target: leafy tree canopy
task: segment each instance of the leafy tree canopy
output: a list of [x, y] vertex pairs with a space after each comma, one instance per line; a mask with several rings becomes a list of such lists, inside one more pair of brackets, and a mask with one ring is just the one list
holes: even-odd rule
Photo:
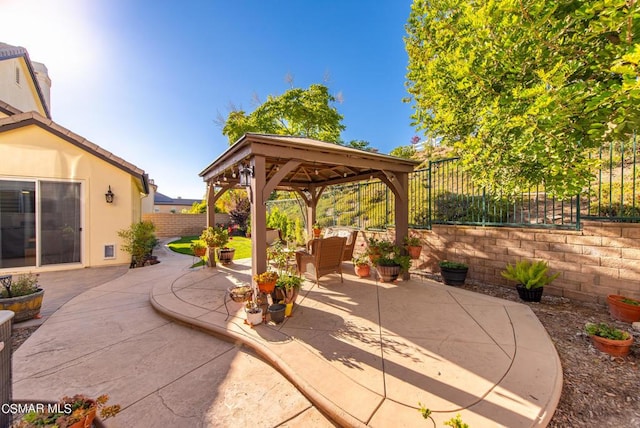
[[442, 144], [454, 147], [460, 154], [465, 165], [479, 183], [493, 189], [513, 192], [541, 183], [549, 193], [562, 197], [576, 194], [591, 178], [593, 162], [589, 157], [591, 152], [609, 142], [627, 139], [640, 122], [640, 84], [639, 80], [640, 44], [640, 3], [636, 0], [599, 1], [557, 0], [493, 0], [482, 2], [463, 0], [414, 0], [406, 28], [405, 46], [409, 57], [407, 87], [414, 110], [412, 117], [416, 126], [430, 136], [442, 138]]
[[326, 86], [319, 84], [312, 84], [308, 89], [292, 88], [278, 96], [271, 96], [251, 113], [247, 115], [243, 110], [231, 111], [223, 126], [223, 133], [231, 145], [246, 133], [251, 132], [309, 137], [323, 141], [338, 143], [340, 139], [340, 132], [346, 128], [341, 122], [343, 118], [332, 104], [335, 100]]
[[416, 154], [416, 149], [414, 146], [408, 145], [406, 146], [400, 146], [396, 147], [390, 151], [390, 155], [406, 159], [413, 159]]

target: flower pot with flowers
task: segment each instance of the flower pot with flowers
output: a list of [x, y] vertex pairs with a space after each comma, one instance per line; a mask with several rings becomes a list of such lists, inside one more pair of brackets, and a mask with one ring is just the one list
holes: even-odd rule
[[404, 243], [411, 259], [415, 260], [420, 258], [420, 255], [422, 251], [422, 244], [420, 238], [417, 236], [408, 236], [404, 238]]
[[115, 416], [120, 412], [121, 405], [106, 405], [109, 398], [106, 394], [93, 399], [83, 395], [75, 395], [72, 397], [65, 396], [54, 406], [46, 406], [44, 411], [33, 410], [25, 414], [19, 422], [15, 423], [12, 427], [19, 428], [32, 428], [46, 426], [62, 428], [80, 428], [91, 427], [97, 413], [103, 421]]
[[260, 292], [269, 294], [273, 292], [277, 281], [279, 277], [278, 273], [274, 271], [267, 271], [262, 273], [253, 275], [253, 279], [256, 283]]
[[223, 247], [227, 244], [229, 240], [228, 229], [224, 227], [214, 226], [209, 226], [208, 228], [204, 229], [199, 239], [205, 243], [209, 249], [208, 252], [208, 265], [211, 267], [215, 267], [215, 249], [218, 248]]
[[245, 306], [245, 310], [247, 318], [247, 323], [253, 326], [261, 324], [263, 320], [263, 310], [258, 304], [254, 296], [254, 298], [248, 301]]
[[357, 276], [361, 278], [365, 278], [370, 276], [370, 271], [371, 263], [369, 258], [366, 254], [362, 254], [354, 258], [353, 259], [354, 269]]
[[38, 274], [27, 273], [19, 276], [14, 280], [12, 275], [4, 275], [0, 276], [0, 309], [13, 311], [15, 315], [13, 321], [18, 322], [25, 321], [37, 317], [40, 312], [44, 293], [43, 289], [38, 286]]

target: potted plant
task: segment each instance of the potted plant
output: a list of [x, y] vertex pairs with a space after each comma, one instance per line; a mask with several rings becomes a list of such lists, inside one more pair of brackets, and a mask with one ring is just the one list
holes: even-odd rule
[[400, 274], [408, 271], [410, 267], [411, 261], [410, 256], [402, 254], [401, 248], [393, 245], [390, 241], [381, 240], [377, 242], [377, 247], [376, 247], [380, 254], [373, 263], [382, 282], [392, 282], [396, 280]]
[[276, 284], [276, 288], [281, 290], [284, 296], [285, 312], [285, 316], [290, 316], [294, 304], [296, 300], [304, 278], [300, 276], [288, 273], [284, 273], [278, 277]]
[[319, 224], [320, 223], [315, 222], [312, 227], [313, 229], [313, 237], [317, 239], [318, 238], [320, 238], [322, 230]]
[[371, 263], [369, 258], [366, 254], [362, 254], [354, 258], [353, 259], [354, 269], [357, 276], [361, 278], [370, 277], [370, 265]]
[[260, 292], [269, 294], [273, 292], [276, 285], [276, 281], [278, 280], [279, 275], [274, 271], [266, 271], [266, 272], [254, 275], [253, 279], [256, 283]]
[[47, 406], [45, 411], [31, 411], [23, 416], [21, 420], [12, 426], [18, 428], [30, 428], [48, 426], [62, 428], [82, 428], [91, 426], [98, 412], [101, 419], [105, 420], [117, 415], [120, 411], [121, 405], [106, 405], [109, 399], [108, 395], [101, 395], [94, 400], [83, 395], [75, 395], [72, 397], [64, 396], [55, 406]]
[[227, 228], [223, 227], [213, 226], [209, 226], [208, 228], [204, 229], [199, 238], [201, 240], [206, 244], [209, 249], [208, 263], [210, 267], [215, 267], [215, 249], [219, 247], [223, 247], [229, 242], [229, 237]]
[[619, 295], [609, 295], [607, 299], [610, 315], [615, 319], [625, 322], [631, 323], [640, 321], [640, 301]]
[[38, 274], [27, 273], [19, 276], [14, 282], [12, 275], [6, 275], [0, 276], [0, 283], [2, 286], [0, 290], [0, 309], [5, 310], [10, 310], [14, 312], [14, 322], [21, 322], [38, 316], [41, 308], [44, 290], [38, 286]]
[[447, 285], [454, 286], [463, 285], [466, 279], [468, 271], [468, 265], [461, 262], [444, 260], [439, 262], [439, 266], [441, 271], [441, 275], [443, 279], [443, 282]]
[[247, 317], [247, 323], [253, 326], [261, 324], [263, 320], [263, 312], [261, 307], [257, 303], [254, 299], [250, 299], [246, 304], [245, 310]]
[[227, 290], [230, 297], [234, 302], [246, 302], [251, 300], [253, 294], [253, 290], [251, 286], [247, 284], [240, 285], [231, 287], [230, 286]]
[[205, 256], [207, 248], [204, 242], [200, 240], [196, 240], [191, 242], [190, 248], [194, 256], [199, 257], [201, 258]]
[[548, 264], [543, 261], [537, 261], [519, 260], [515, 265], [507, 264], [505, 270], [501, 272], [502, 277], [517, 282], [516, 288], [521, 299], [528, 302], [540, 302], [543, 292], [543, 287], [550, 283], [559, 276], [559, 273], [551, 275], [548, 273], [549, 269]]
[[124, 240], [120, 250], [127, 252], [132, 255], [131, 268], [142, 267], [149, 261], [151, 265], [158, 261], [152, 255], [153, 249], [159, 242], [155, 234], [155, 225], [150, 221], [143, 221], [133, 224], [127, 229], [117, 231], [118, 236]]
[[422, 249], [422, 244], [420, 238], [416, 236], [408, 236], [404, 238], [404, 242], [408, 252], [411, 259], [419, 259]]
[[615, 357], [620, 357], [628, 355], [630, 352], [630, 348], [633, 342], [633, 338], [630, 333], [616, 328], [603, 323], [593, 324], [595, 323], [588, 323], [585, 327], [585, 331], [589, 336], [594, 346], [599, 350]]

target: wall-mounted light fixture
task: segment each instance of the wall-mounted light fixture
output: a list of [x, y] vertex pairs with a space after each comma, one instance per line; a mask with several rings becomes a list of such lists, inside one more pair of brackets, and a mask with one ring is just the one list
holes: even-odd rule
[[113, 203], [115, 194], [112, 191], [109, 184], [108, 190], [105, 194], [106, 203], [110, 203], [109, 204]]

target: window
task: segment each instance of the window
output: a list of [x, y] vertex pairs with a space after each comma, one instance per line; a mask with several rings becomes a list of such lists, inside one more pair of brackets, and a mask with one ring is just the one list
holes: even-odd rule
[[16, 67], [15, 72], [15, 78], [16, 84], [20, 85], [20, 71], [19, 67]]

